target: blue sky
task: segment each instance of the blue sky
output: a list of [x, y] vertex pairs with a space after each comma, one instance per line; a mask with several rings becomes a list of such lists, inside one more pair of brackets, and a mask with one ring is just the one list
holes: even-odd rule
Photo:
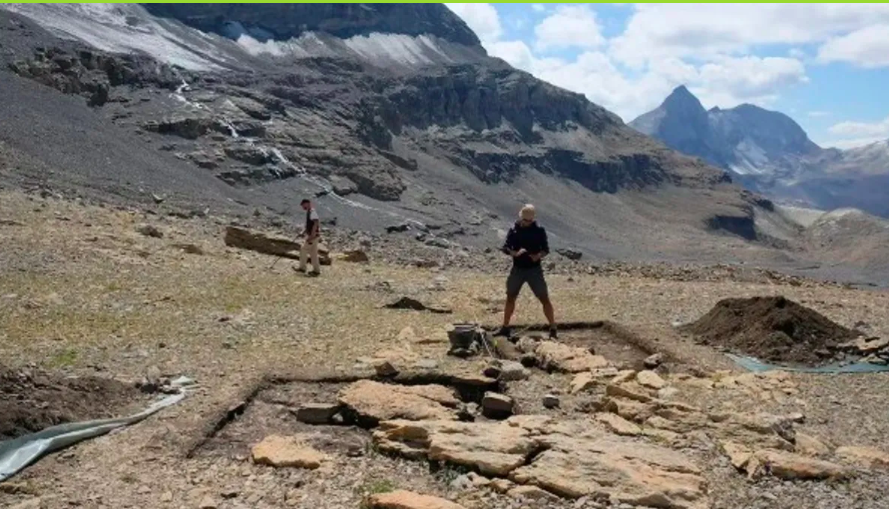
[[472, 27], [489, 53], [556, 85], [585, 94], [591, 100], [610, 109], [627, 121], [657, 106], [677, 85], [684, 84], [708, 107], [732, 107], [742, 103], [752, 103], [791, 115], [821, 146], [853, 147], [889, 138], [889, 4], [446, 4]]

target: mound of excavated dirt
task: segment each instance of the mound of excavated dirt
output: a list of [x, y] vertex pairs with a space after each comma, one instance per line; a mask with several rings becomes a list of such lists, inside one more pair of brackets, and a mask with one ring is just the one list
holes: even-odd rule
[[78, 378], [64, 378], [29, 370], [16, 371], [0, 366], [0, 441], [39, 431], [50, 426], [71, 422], [119, 416], [126, 406], [143, 398], [140, 392], [132, 386], [117, 381], [90, 377]]
[[746, 299], [725, 299], [717, 303], [713, 309], [697, 321], [681, 329], [696, 335], [703, 344], [725, 347], [737, 352], [753, 356], [765, 361], [814, 365], [830, 361], [837, 350], [838, 345], [858, 337], [860, 333], [837, 324], [815, 311], [778, 295], [778, 297], [757, 297]]

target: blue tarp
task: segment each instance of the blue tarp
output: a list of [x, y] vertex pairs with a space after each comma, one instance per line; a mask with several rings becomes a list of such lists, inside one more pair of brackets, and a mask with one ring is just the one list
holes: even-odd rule
[[845, 365], [836, 364], [819, 367], [802, 367], [784, 366], [766, 363], [752, 357], [727, 354], [727, 356], [740, 366], [752, 372], [763, 372], [773, 370], [780, 370], [792, 372], [833, 374], [846, 373], [866, 373], [889, 372], [889, 365], [880, 365], [862, 362]]

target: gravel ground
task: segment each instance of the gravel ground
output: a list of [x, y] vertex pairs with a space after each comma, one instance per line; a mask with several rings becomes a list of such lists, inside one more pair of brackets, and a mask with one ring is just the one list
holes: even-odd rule
[[[165, 375], [193, 375], [202, 385], [183, 402], [132, 428], [81, 444], [46, 458], [0, 488], [0, 506], [52, 508], [199, 507], [208, 495], [218, 507], [358, 507], [362, 493], [396, 486], [458, 499], [468, 508], [537, 507], [595, 507], [594, 500], [523, 503], [485, 489], [467, 488], [458, 471], [431, 472], [426, 464], [369, 454], [355, 457], [338, 453], [333, 471], [302, 472], [255, 466], [245, 458], [246, 439], [236, 447], [186, 458], [186, 454], [224, 410], [238, 402], [259, 376], [311, 366], [349, 370], [359, 358], [392, 349], [450, 366], [441, 337], [442, 326], [461, 319], [496, 324], [503, 273], [452, 267], [426, 269], [382, 263], [371, 247], [371, 264], [333, 263], [318, 280], [298, 277], [284, 260], [271, 269], [271, 257], [225, 248], [220, 238], [225, 220], [172, 218], [32, 197], [6, 191], [0, 198], [0, 233], [4, 238], [0, 268], [0, 356], [11, 369], [43, 368], [62, 375], [94, 375], [136, 382], [153, 366]], [[692, 321], [707, 312], [720, 298], [783, 294], [850, 328], [863, 321], [873, 336], [889, 335], [889, 293], [818, 284], [783, 284], [779, 281], [687, 280], [630, 270], [604, 275], [577, 273], [552, 275], [550, 283], [559, 318], [565, 321], [612, 320], [683, 360], [682, 369], [708, 372], [734, 368], [723, 355], [677, 334], [671, 323]], [[791, 376], [797, 392], [779, 400], [752, 402], [744, 391], [686, 396], [705, 407], [805, 413], [804, 430], [834, 445], [886, 446], [889, 375]], [[885, 471], [864, 472], [848, 483], [747, 481], [708, 445], [688, 449], [707, 473], [713, 507], [880, 508], [889, 483]], [[531, 409], [543, 394], [566, 388], [570, 375], [539, 375], [508, 389]], [[451, 315], [380, 309], [381, 304], [404, 294], [454, 309]], [[520, 323], [537, 323], [543, 317], [530, 295], [522, 294], [516, 319]], [[136, 229], [147, 222], [161, 229], [164, 238], [144, 237]], [[563, 394], [564, 405], [552, 414], [568, 415], [581, 405]], [[205, 254], [188, 254], [173, 244], [198, 244]], [[412, 339], [399, 333], [408, 325], [416, 332]], [[270, 404], [267, 415], [278, 416], [281, 410]], [[347, 235], [335, 242], [354, 242]]]

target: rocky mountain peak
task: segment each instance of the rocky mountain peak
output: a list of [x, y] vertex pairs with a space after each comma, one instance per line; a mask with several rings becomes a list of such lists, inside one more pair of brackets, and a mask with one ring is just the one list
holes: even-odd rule
[[689, 110], [705, 112], [706, 111], [696, 96], [695, 96], [689, 91], [685, 85], [680, 85], [673, 90], [670, 95], [666, 98], [662, 104], [662, 107], [673, 110]]

